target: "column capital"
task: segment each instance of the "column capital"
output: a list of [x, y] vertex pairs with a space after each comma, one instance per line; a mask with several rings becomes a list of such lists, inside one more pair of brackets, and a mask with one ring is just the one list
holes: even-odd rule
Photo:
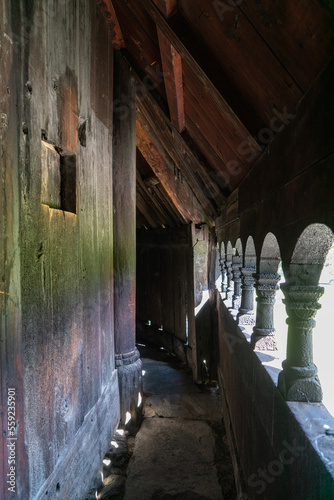
[[254, 274], [255, 268], [253, 267], [243, 267], [245, 268], [241, 268], [242, 279], [243, 287], [253, 287], [255, 283], [255, 279]]
[[303, 286], [289, 285], [288, 283], [284, 283], [280, 286], [285, 297], [282, 302], [286, 305], [287, 313], [289, 317], [287, 321], [289, 325], [291, 321], [305, 322], [309, 322], [309, 326], [314, 327], [315, 322], [313, 320], [317, 312], [322, 306], [317, 302], [324, 292], [324, 287], [318, 286]]
[[253, 276], [255, 278], [256, 282], [256, 287], [260, 289], [261, 290], [270, 290], [272, 289], [276, 291], [279, 288], [278, 283], [280, 279], [280, 274], [276, 273], [254, 273]]

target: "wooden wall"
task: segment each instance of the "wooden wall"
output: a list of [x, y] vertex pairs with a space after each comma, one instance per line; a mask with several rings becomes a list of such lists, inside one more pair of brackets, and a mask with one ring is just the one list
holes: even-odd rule
[[194, 297], [191, 226], [185, 226], [181, 228], [169, 229], [139, 230], [137, 236], [137, 320], [146, 323], [150, 320], [153, 327], [161, 328], [165, 331], [173, 335], [185, 344], [190, 330], [194, 313]]
[[[0, 0], [0, 77], [1, 85], [0, 170], [0, 274], [2, 278], [0, 301], [1, 410], [0, 475], [3, 479], [8, 474], [7, 423], [7, 387], [16, 389], [16, 493], [10, 493], [4, 480], [0, 482], [0, 497], [25, 499], [54, 498], [83, 499], [99, 466], [119, 420], [119, 389], [114, 357], [113, 279], [112, 176], [113, 61], [112, 34], [96, 3], [34, 0], [27, 2], [10, 2]], [[67, 150], [76, 158], [76, 182], [72, 185], [77, 205], [70, 211], [42, 202], [43, 156], [45, 140], [54, 147], [49, 149], [56, 159], [55, 146]]]

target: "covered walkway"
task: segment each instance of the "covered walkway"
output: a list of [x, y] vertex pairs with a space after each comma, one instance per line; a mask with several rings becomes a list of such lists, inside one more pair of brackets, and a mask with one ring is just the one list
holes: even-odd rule
[[[117, 468], [110, 469], [110, 475], [105, 478], [105, 485], [114, 484], [114, 488], [98, 489], [98, 499], [151, 500], [226, 500], [236, 498], [232, 465], [223, 422], [221, 403], [218, 388], [213, 384], [195, 384], [189, 369], [165, 350], [139, 345], [143, 367], [143, 422], [135, 438], [129, 437], [128, 442], [131, 458], [126, 470], [124, 466], [117, 472]], [[125, 491], [120, 492], [119, 473], [121, 469], [125, 479]]]

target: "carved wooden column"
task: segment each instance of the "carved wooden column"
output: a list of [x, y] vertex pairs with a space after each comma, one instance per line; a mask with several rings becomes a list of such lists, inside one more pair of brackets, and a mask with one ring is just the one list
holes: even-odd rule
[[314, 318], [321, 305], [317, 302], [324, 292], [324, 288], [319, 286], [292, 286], [286, 283], [280, 285], [285, 297], [284, 301], [288, 317], [287, 321], [288, 327], [287, 354], [286, 360], [282, 363], [283, 369], [279, 376], [278, 386], [285, 399], [290, 401], [321, 402], [322, 398], [322, 389], [317, 374], [317, 368], [313, 362], [313, 353], [312, 336], [315, 323]]
[[255, 317], [253, 308], [254, 300], [254, 286], [255, 280], [253, 276], [257, 268], [253, 267], [246, 267], [241, 269], [242, 281], [242, 287], [241, 285], [242, 292], [240, 309], [237, 317], [239, 325], [254, 325]]
[[136, 140], [135, 81], [131, 74], [128, 64], [123, 58], [120, 52], [115, 51], [114, 103], [126, 97], [127, 109], [122, 108], [121, 114], [118, 106], [114, 108], [113, 165], [113, 196], [114, 214], [113, 225], [114, 247], [114, 309], [115, 341], [115, 355], [120, 389], [121, 411], [121, 425], [125, 427], [127, 412], [131, 414], [132, 419], [128, 427], [135, 423], [138, 414], [138, 396], [141, 391], [141, 361], [135, 345], [136, 334], [135, 323], [136, 265]]
[[251, 347], [261, 350], [277, 350], [277, 345], [275, 336], [274, 319], [273, 310], [275, 302], [275, 297], [277, 289], [279, 288], [277, 284], [280, 278], [279, 273], [262, 273], [254, 275], [256, 280], [256, 285], [255, 285], [257, 296], [256, 324], [251, 337]]

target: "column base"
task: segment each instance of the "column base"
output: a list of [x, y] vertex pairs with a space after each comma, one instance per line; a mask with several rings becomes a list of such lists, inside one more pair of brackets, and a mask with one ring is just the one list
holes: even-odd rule
[[131, 434], [137, 431], [141, 423], [142, 417], [142, 399], [143, 395], [142, 386], [142, 364], [137, 348], [132, 353], [116, 356], [116, 365], [118, 373], [118, 378], [120, 394], [120, 405], [121, 415], [119, 427], [128, 430]]
[[266, 334], [264, 329], [256, 329], [255, 327], [251, 336], [251, 340], [250, 344], [253, 349], [262, 350], [274, 351], [278, 350], [275, 332], [275, 330], [270, 329]]
[[311, 365], [308, 367], [293, 367], [287, 366], [286, 362], [283, 362], [283, 371], [279, 373], [278, 384], [278, 388], [285, 400], [289, 401], [304, 402], [321, 402], [323, 395], [321, 385], [317, 373], [317, 369], [315, 365]]
[[238, 325], [243, 326], [254, 326], [255, 324], [255, 316], [253, 312], [243, 311], [244, 310], [239, 310], [239, 312], [237, 316], [237, 319]]
[[227, 296], [223, 299], [227, 308], [233, 307], [232, 306], [232, 297], [233, 293], [231, 292], [227, 292], [226, 295]]

